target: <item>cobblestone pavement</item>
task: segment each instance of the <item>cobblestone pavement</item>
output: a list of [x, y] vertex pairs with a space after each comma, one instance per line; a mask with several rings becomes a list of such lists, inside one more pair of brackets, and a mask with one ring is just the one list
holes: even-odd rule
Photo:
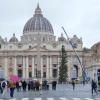
[[4, 98], [3, 96], [2, 98], [0, 94], [0, 98], [1, 98], [0, 100], [100, 100], [100, 94], [98, 91], [98, 95], [94, 94], [95, 95], [91, 95], [91, 86], [92, 85], [88, 84], [84, 86], [80, 84], [76, 85], [74, 92], [71, 85], [64, 84], [62, 85], [57, 85], [57, 90], [55, 91], [51, 89], [51, 85], [50, 88], [50, 89], [46, 91], [42, 90], [43, 91], [32, 91], [20, 92], [16, 92], [15, 90], [14, 98], [11, 99], [9, 95], [9, 92], [5, 94]]

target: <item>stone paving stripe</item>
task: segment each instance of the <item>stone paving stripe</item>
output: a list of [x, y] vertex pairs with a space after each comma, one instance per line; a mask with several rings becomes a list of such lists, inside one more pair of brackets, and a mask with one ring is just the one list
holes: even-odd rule
[[24, 98], [21, 100], [29, 100], [29, 98]]
[[86, 100], [93, 100], [95, 99], [87, 98], [83, 98]]
[[42, 100], [42, 98], [34, 98], [34, 100]]
[[54, 100], [54, 98], [47, 98], [47, 100]]
[[74, 100], [82, 100], [79, 98], [71, 98]]
[[60, 97], [60, 100], [69, 100], [66, 98]]
[[16, 100], [16, 98], [11, 98], [13, 99], [8, 99], [11, 100]]

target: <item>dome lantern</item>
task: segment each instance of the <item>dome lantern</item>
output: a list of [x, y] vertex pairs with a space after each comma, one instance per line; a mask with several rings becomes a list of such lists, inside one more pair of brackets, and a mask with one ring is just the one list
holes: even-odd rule
[[39, 6], [39, 2], [37, 5], [37, 8], [35, 10], [35, 15], [43, 14], [42, 13], [42, 12]]

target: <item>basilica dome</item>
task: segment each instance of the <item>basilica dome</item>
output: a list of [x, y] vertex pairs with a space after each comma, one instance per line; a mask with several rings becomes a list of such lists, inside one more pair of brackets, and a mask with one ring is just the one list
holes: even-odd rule
[[36, 32], [43, 32], [54, 33], [53, 30], [52, 26], [48, 20], [44, 17], [43, 18], [42, 12], [38, 4], [36, 10], [35, 8], [35, 13], [33, 17], [29, 19], [25, 25], [23, 30], [23, 34], [27, 33]]

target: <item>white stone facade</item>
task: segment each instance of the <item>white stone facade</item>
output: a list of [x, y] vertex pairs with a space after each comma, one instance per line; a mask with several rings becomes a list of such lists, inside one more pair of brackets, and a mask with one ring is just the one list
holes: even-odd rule
[[[71, 46], [68, 40], [63, 37], [63, 34], [60, 35], [62, 36], [57, 39], [59, 40], [56, 40], [56, 36], [54, 36], [53, 29], [51, 25], [48, 20], [43, 17], [41, 10], [38, 5], [35, 11], [35, 15], [31, 18], [31, 21], [28, 21], [25, 26], [23, 31], [23, 35], [21, 37], [21, 41], [18, 41], [14, 33], [13, 36], [8, 42], [6, 39], [4, 41], [0, 36], [0, 70], [3, 72], [0, 74], [4, 74], [3, 78], [9, 79], [9, 76], [12, 74], [17, 75], [23, 79], [36, 78], [40, 79], [40, 78], [45, 79], [49, 80], [47, 81], [58, 80], [59, 75], [60, 57], [60, 53], [62, 45], [64, 45], [68, 56], [68, 78], [69, 82], [72, 78], [77, 77], [75, 78], [80, 79], [82, 76], [82, 70], [79, 62], [76, 55]], [[75, 34], [70, 40], [72, 41], [73, 45], [79, 56], [81, 61], [84, 66], [90, 66], [92, 61], [92, 60], [87, 57], [90, 57], [91, 59], [91, 50], [87, 53], [84, 52], [82, 38], [78, 38]], [[86, 63], [86, 59], [91, 60], [89, 63], [89, 60], [87, 65]], [[38, 21], [38, 16], [39, 18], [40, 21]]]

